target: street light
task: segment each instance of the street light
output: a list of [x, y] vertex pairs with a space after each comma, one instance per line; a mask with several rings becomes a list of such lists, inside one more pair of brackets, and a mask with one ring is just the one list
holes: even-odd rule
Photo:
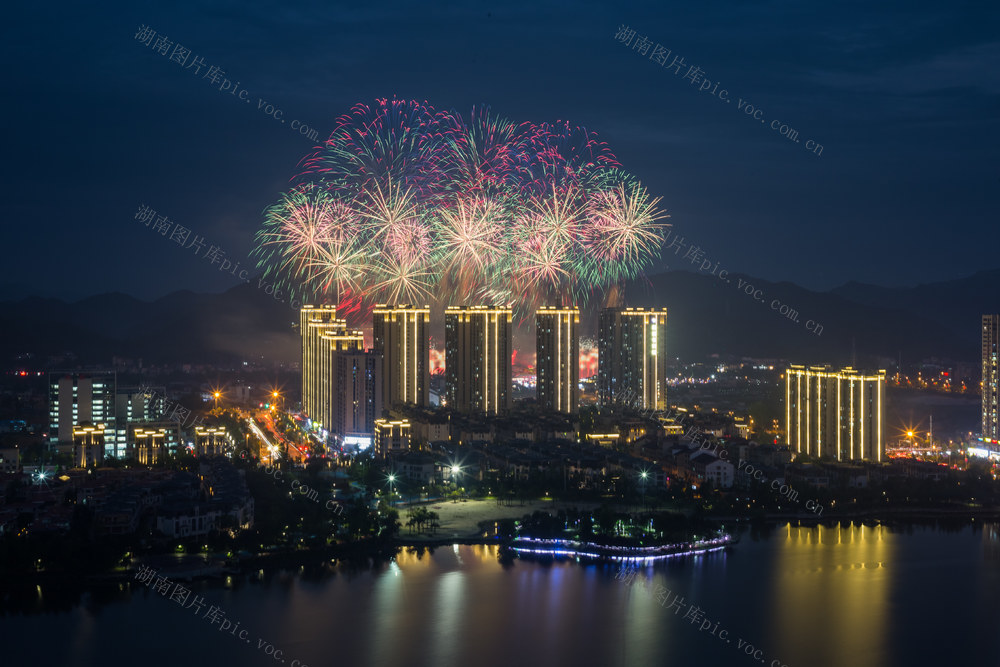
[[645, 499], [646, 481], [648, 477], [648, 471], [644, 470], [640, 472], [640, 476], [642, 489], [642, 502], [643, 510], [645, 507]]
[[394, 474], [390, 473], [387, 478], [389, 482], [390, 486], [390, 504], [394, 507], [394, 491], [393, 489], [396, 478]]
[[456, 490], [459, 488], [458, 478], [462, 470], [460, 465], [456, 464], [452, 464], [450, 468], [451, 476], [453, 482]]

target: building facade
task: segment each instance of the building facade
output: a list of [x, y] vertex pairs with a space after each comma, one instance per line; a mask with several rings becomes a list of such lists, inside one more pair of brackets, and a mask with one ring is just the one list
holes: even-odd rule
[[156, 465], [165, 463], [168, 451], [168, 441], [171, 434], [166, 428], [151, 428], [135, 426], [131, 430], [131, 440], [134, 444], [132, 451], [134, 457], [141, 465]]
[[579, 352], [578, 329], [581, 312], [576, 308], [542, 307], [536, 313], [536, 347], [537, 393], [539, 406], [545, 410], [569, 413], [577, 412], [579, 405]]
[[333, 306], [324, 306], [304, 305], [300, 311], [299, 329], [302, 347], [302, 361], [301, 365], [302, 379], [301, 393], [303, 410], [312, 421], [322, 423], [324, 417], [328, 418], [329, 414], [324, 414], [324, 406], [328, 406], [331, 400], [329, 378], [324, 383], [323, 378], [324, 369], [328, 372], [324, 365], [329, 363], [330, 339], [323, 340], [324, 335], [333, 336], [347, 333], [347, 321], [337, 319], [337, 308]]
[[197, 456], [202, 457], [222, 456], [234, 451], [235, 447], [232, 438], [224, 427], [220, 426], [214, 427], [207, 427], [199, 426], [195, 428], [195, 451]]
[[640, 410], [664, 410], [667, 406], [667, 372], [666, 335], [667, 309], [607, 308], [600, 312], [598, 350], [598, 399], [601, 405], [630, 407]]
[[74, 430], [82, 424], [101, 424], [104, 431], [102, 442], [113, 448], [117, 438], [115, 412], [116, 376], [115, 372], [93, 372], [89, 373], [67, 372], [52, 372], [49, 377], [49, 443], [68, 453], [75, 440]]
[[134, 447], [135, 441], [130, 437], [135, 427], [141, 425], [146, 426], [159, 420], [165, 411], [166, 399], [166, 391], [164, 387], [126, 387], [118, 386], [115, 393], [114, 409], [116, 434], [113, 442], [105, 441], [105, 455], [120, 458], [133, 457], [138, 453]]
[[364, 351], [364, 332], [348, 330], [346, 321], [336, 319], [336, 308], [331, 306], [303, 306], [300, 315], [300, 333], [302, 341], [302, 387], [303, 409], [320, 433], [341, 445], [353, 445], [363, 449], [371, 444], [375, 421], [382, 413], [381, 355], [373, 351]]
[[829, 458], [839, 461], [861, 461], [880, 462], [885, 459], [885, 447], [884, 408], [886, 379], [885, 370], [865, 374], [850, 367], [835, 371], [829, 366], [809, 367], [793, 365], [785, 372], [786, 434], [788, 446], [798, 453], [820, 458]]
[[386, 410], [406, 404], [424, 407], [428, 405], [429, 377], [429, 332], [430, 306], [420, 308], [407, 305], [383, 305], [376, 306], [373, 312], [373, 349], [381, 355], [382, 405]]
[[448, 307], [445, 312], [446, 346], [445, 356], [446, 396], [447, 407], [466, 413], [503, 414], [510, 410], [512, 395], [512, 309], [503, 307], [476, 306], [472, 307]]
[[409, 450], [412, 445], [412, 425], [408, 419], [378, 419], [375, 423], [375, 436], [374, 441], [377, 455], [384, 457]]
[[998, 375], [998, 345], [1000, 334], [1000, 314], [983, 314], [982, 319], [982, 392], [982, 436], [985, 441], [996, 443], [1000, 438], [1000, 428], [998, 428], [998, 390], [1000, 386]]
[[375, 422], [382, 414], [382, 395], [381, 374], [379, 370], [381, 355], [374, 352], [356, 349], [335, 352], [332, 381], [334, 386], [331, 429], [339, 443], [344, 446], [366, 449], [372, 444]]
[[102, 466], [104, 459], [104, 443], [106, 431], [105, 424], [92, 424], [85, 422], [74, 427], [72, 437], [74, 465], [81, 468], [90, 468]]

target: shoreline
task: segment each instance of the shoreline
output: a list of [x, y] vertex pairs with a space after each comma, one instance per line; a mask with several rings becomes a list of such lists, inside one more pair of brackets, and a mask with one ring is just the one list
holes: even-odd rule
[[[450, 546], [503, 545], [505, 541], [496, 536], [486, 537], [479, 534], [436, 536], [409, 535], [378, 541], [344, 543], [319, 549], [298, 549], [257, 554], [233, 561], [211, 560], [210, 554], [204, 563], [175, 570], [163, 569], [164, 574], [181, 581], [198, 581], [245, 575], [254, 570], [266, 567], [303, 567], [309, 564], [352, 562], [393, 557], [399, 549], [431, 549]], [[1000, 519], [1000, 508], [956, 509], [899, 508], [895, 509], [867, 510], [819, 516], [809, 512], [795, 514], [773, 513], [752, 517], [730, 515], [704, 516], [708, 521], [731, 522], [749, 526], [755, 523], [777, 524], [786, 523], [813, 525], [859, 520], [884, 522], [913, 521], [929, 521], [947, 519], [973, 522], [978, 519]], [[0, 576], [0, 585], [9, 586], [61, 583], [71, 579], [87, 585], [128, 581], [134, 577], [134, 569], [92, 573], [54, 572], [3, 572]], [[137, 564], [169, 554], [151, 554], [146, 558], [136, 559]]]
[[886, 509], [858, 510], [841, 513], [837, 512], [826, 516], [818, 515], [812, 512], [786, 513], [766, 513], [761, 516], [713, 515], [704, 515], [706, 520], [749, 522], [762, 521], [793, 521], [815, 523], [823, 523], [829, 521], [840, 521], [858, 519], [885, 521], [902, 518], [906, 518], [922, 520], [927, 519], [956, 518], [981, 519], [1000, 519], [1000, 508], [963, 508], [959, 509], [941, 508], [890, 508]]

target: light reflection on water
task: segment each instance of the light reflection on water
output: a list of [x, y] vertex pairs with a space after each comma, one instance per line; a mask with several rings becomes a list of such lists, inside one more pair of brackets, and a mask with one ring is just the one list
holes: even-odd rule
[[892, 561], [898, 537], [882, 525], [870, 526], [849, 523], [834, 526], [786, 527], [784, 538], [778, 537], [773, 579], [775, 590], [769, 611], [771, 634], [774, 644], [787, 647], [786, 652], [827, 656], [834, 664], [875, 665], [886, 664], [887, 644], [888, 608], [892, 574], [886, 564]]
[[[847, 522], [840, 525], [803, 527], [788, 525], [748, 535], [732, 550], [642, 568], [637, 583], [627, 585], [615, 577], [617, 566], [554, 562], [500, 561], [497, 545], [439, 547], [432, 550], [402, 549], [393, 561], [360, 567], [343, 564], [278, 572], [271, 570], [200, 586], [197, 591], [258, 638], [282, 647], [288, 665], [293, 658], [313, 667], [344, 663], [381, 666], [514, 665], [769, 665], [775, 658], [788, 667], [876, 667], [893, 664], [987, 664], [975, 659], [998, 619], [996, 601], [1000, 596], [1000, 525], [946, 529], [907, 526], [901, 529]], [[55, 587], [32, 590], [24, 611], [0, 617], [0, 631], [18, 638], [17, 647], [46, 646], [30, 664], [131, 666], [140, 652], [145, 667], [224, 664], [279, 665], [249, 644], [236, 641], [146, 588], [116, 585], [81, 598], [63, 598]], [[656, 587], [669, 589], [730, 635], [725, 641], [656, 600]], [[953, 635], [924, 631], [947, 610], [959, 615], [963, 642], [955, 643]], [[762, 651], [763, 663], [739, 652], [737, 640]], [[184, 641], [163, 642], [164, 627]], [[44, 604], [60, 613], [41, 613]], [[70, 639], [52, 643], [53, 635]]]

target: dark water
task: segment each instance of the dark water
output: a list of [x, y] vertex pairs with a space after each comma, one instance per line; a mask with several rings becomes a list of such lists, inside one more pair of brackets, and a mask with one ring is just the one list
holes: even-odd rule
[[[0, 665], [146, 667], [189, 665], [311, 665], [434, 666], [635, 665], [786, 665], [790, 667], [872, 667], [884, 665], [1000, 665], [1000, 537], [996, 525], [953, 528], [845, 524], [833, 527], [780, 527], [763, 534], [746, 534], [730, 552], [680, 560], [646, 570], [630, 583], [617, 579], [612, 566], [582, 566], [571, 562], [499, 564], [495, 547], [462, 546], [438, 548], [431, 554], [402, 553], [393, 563], [366, 569], [333, 568], [323, 577], [292, 571], [197, 587], [206, 604], [201, 615], [147, 589], [125, 586], [88, 594], [62, 611], [50, 611], [61, 592], [41, 590], [25, 610], [0, 615]], [[211, 604], [221, 609], [232, 624], [224, 633], [202, 616]], [[655, 595], [659, 586], [672, 591], [665, 605]], [[677, 595], [685, 599], [679, 612], [670, 606]]]

